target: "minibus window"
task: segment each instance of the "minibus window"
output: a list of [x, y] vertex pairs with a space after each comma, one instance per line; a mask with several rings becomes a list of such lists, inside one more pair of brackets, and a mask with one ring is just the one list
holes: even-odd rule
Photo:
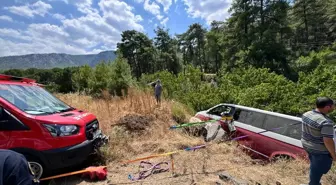
[[4, 108], [0, 107], [0, 112], [1, 110], [0, 117], [0, 131], [11, 131], [26, 130], [29, 128], [17, 119], [13, 117], [13, 115], [6, 110]]
[[29, 114], [38, 115], [42, 115], [51, 114], [63, 111], [69, 109], [70, 107], [60, 100], [42, 88], [37, 86], [15, 85], [4, 84], [0, 84], [0, 97], [17, 107], [19, 109]]
[[250, 111], [249, 111], [246, 118], [245, 123], [246, 124], [250, 124], [248, 125], [254, 126], [258, 128], [264, 128], [262, 127], [264, 122], [265, 116], [266, 115], [261, 113]]
[[268, 115], [267, 116], [265, 122], [264, 129], [267, 130], [273, 130], [271, 131], [282, 135], [286, 135], [287, 128], [290, 120], [284, 118]]
[[222, 113], [228, 113], [232, 110], [230, 109], [232, 108], [222, 105], [220, 106], [219, 106], [209, 111], [209, 114], [220, 116], [221, 116]]
[[235, 118], [234, 119], [239, 122], [244, 123], [245, 123], [245, 120], [247, 116], [248, 112], [243, 110], [236, 110], [235, 114], [234, 115]]
[[301, 122], [292, 120], [288, 120], [288, 124], [291, 124], [291, 126], [289, 126], [285, 134], [287, 136], [292, 138], [299, 139], [300, 141], [301, 137], [302, 131], [302, 126]]
[[241, 121], [241, 116], [240, 118], [241, 110], [240, 109], [236, 109], [234, 112], [233, 119], [237, 121]]

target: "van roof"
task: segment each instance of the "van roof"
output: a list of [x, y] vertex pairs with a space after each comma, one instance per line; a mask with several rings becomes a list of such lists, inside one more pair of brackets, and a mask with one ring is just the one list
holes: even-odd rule
[[0, 74], [0, 84], [4, 82], [11, 84], [20, 84], [33, 85], [44, 86], [41, 84], [36, 83], [36, 80], [28, 78], [22, 77], [12, 76], [10, 75]]
[[293, 116], [285, 114], [269, 111], [255, 108], [239, 105], [233, 104], [222, 103], [222, 105], [235, 107], [241, 109], [257, 112], [266, 114], [280, 117], [294, 120], [299, 121], [301, 121], [301, 118], [296, 116]]

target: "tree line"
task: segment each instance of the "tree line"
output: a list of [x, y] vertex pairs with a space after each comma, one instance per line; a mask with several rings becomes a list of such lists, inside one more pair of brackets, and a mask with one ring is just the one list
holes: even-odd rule
[[122, 96], [127, 94], [129, 87], [133, 85], [134, 80], [131, 73], [131, 69], [126, 60], [120, 55], [113, 61], [109, 61], [107, 62], [103, 61], [93, 68], [88, 65], [73, 67], [62, 68], [44, 69], [31, 68], [26, 70], [14, 69], [3, 71], [2, 74], [31, 78], [36, 80], [39, 83], [45, 86], [45, 88], [52, 92], [61, 93], [67, 93], [76, 92], [88, 94], [97, 97], [101, 97], [104, 90], [113, 96]]
[[296, 61], [301, 56], [306, 56], [313, 51], [317, 52], [324, 48], [332, 45], [336, 39], [336, 1], [332, 0], [296, 0], [292, 1], [284, 0], [233, 0], [230, 11], [231, 17], [224, 21], [212, 21], [209, 31], [200, 24], [196, 23], [189, 26], [188, 30], [181, 34], [177, 34], [173, 36], [169, 34], [169, 29], [159, 27], [155, 30], [156, 36], [152, 39], [148, 38], [145, 34], [134, 30], [128, 30], [123, 32], [121, 42], [118, 43], [118, 49], [128, 61], [132, 69], [132, 73], [137, 79], [144, 73], [150, 74], [165, 69], [175, 74], [185, 69], [186, 66], [190, 64], [199, 68], [202, 72], [209, 73], [218, 73], [222, 69], [230, 71], [236, 68], [245, 67], [268, 68], [273, 72], [283, 75], [289, 79], [295, 81], [297, 80], [299, 71], [301, 70]]
[[185, 104], [196, 111], [205, 110], [219, 103], [233, 103], [297, 116], [306, 111], [313, 108], [316, 97], [321, 96], [328, 96], [332, 98], [336, 98], [336, 44], [318, 52], [312, 52], [307, 56], [302, 56], [296, 61], [302, 70], [298, 74], [298, 80], [295, 82], [287, 78], [283, 75], [273, 72], [267, 68], [248, 67], [244, 68], [236, 68], [229, 71], [223, 69], [216, 75], [210, 75], [203, 72], [198, 68], [192, 65], [187, 65], [184, 70], [176, 74], [168, 70], [164, 70], [150, 74], [142, 74], [139, 80], [132, 75], [132, 70], [126, 59], [119, 55], [115, 61], [107, 63], [102, 62], [93, 68], [86, 66], [66, 68], [45, 69], [9, 70], [2, 72], [5, 74], [28, 77], [36, 79], [40, 83], [45, 84], [48, 89], [54, 92], [68, 93], [71, 92], [83, 92], [98, 97], [102, 96], [104, 91], [116, 96], [120, 96], [127, 95], [127, 91], [129, 87], [139, 88], [153, 90], [149, 84], [160, 78], [163, 85], [163, 98], [176, 100]]

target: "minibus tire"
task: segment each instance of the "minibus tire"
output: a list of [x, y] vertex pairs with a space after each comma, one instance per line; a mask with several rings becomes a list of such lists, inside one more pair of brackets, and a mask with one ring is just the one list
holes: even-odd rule
[[35, 178], [40, 179], [44, 175], [46, 171], [45, 172], [45, 168], [42, 162], [34, 157], [29, 155], [25, 155], [26, 158], [31, 167], [31, 168], [33, 171], [35, 173], [37, 172], [39, 174], [35, 174], [35, 176]]
[[295, 159], [294, 158], [288, 155], [278, 155], [274, 156], [271, 160], [274, 162], [276, 162], [281, 160], [285, 160], [287, 163], [287, 161], [291, 161]]

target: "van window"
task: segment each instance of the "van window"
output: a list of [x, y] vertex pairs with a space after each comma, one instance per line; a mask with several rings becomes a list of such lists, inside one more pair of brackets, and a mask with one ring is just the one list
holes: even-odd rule
[[245, 121], [245, 123], [258, 128], [263, 128], [263, 124], [265, 119], [265, 114], [259, 113], [260, 112], [249, 111], [247, 114]]
[[237, 121], [243, 123], [244, 123], [247, 116], [248, 111], [247, 113], [247, 111], [243, 111], [239, 109], [236, 109], [233, 117], [235, 121]]
[[10, 113], [1, 107], [0, 108], [0, 131], [8, 131], [23, 130], [27, 130], [28, 128], [28, 127], [18, 120]]
[[[290, 126], [289, 125], [288, 131], [287, 129], [286, 135], [292, 138], [294, 138], [300, 140], [302, 136], [301, 137], [302, 131], [302, 126], [301, 122], [296, 121], [292, 120], [289, 120], [289, 124], [294, 124], [296, 125]], [[299, 124], [296, 124], [297, 122]]]
[[4, 84], [0, 84], [0, 97], [17, 107], [19, 109], [29, 114], [37, 115], [41, 115], [52, 114], [70, 109], [70, 107], [60, 100], [42, 88], [37, 86], [16, 85]]
[[209, 114], [214, 115], [221, 116], [222, 113], [229, 113], [231, 111], [231, 107], [225, 106], [226, 105], [221, 105], [219, 106], [214, 108], [209, 111]]
[[[275, 133], [276, 133], [293, 138], [297, 139], [301, 139], [301, 122], [285, 118], [268, 115], [266, 117], [264, 128], [266, 130], [270, 130]], [[296, 125], [291, 125], [294, 124]]]
[[288, 120], [287, 119], [275, 116], [267, 115], [265, 122], [264, 129], [267, 130], [271, 130], [273, 132], [283, 135], [285, 135], [285, 132], [287, 128], [287, 124]]
[[260, 113], [251, 111], [243, 110], [236, 110], [235, 115], [234, 113], [234, 118], [235, 120], [249, 125], [254, 126], [258, 128], [262, 128], [265, 117], [265, 114]]

